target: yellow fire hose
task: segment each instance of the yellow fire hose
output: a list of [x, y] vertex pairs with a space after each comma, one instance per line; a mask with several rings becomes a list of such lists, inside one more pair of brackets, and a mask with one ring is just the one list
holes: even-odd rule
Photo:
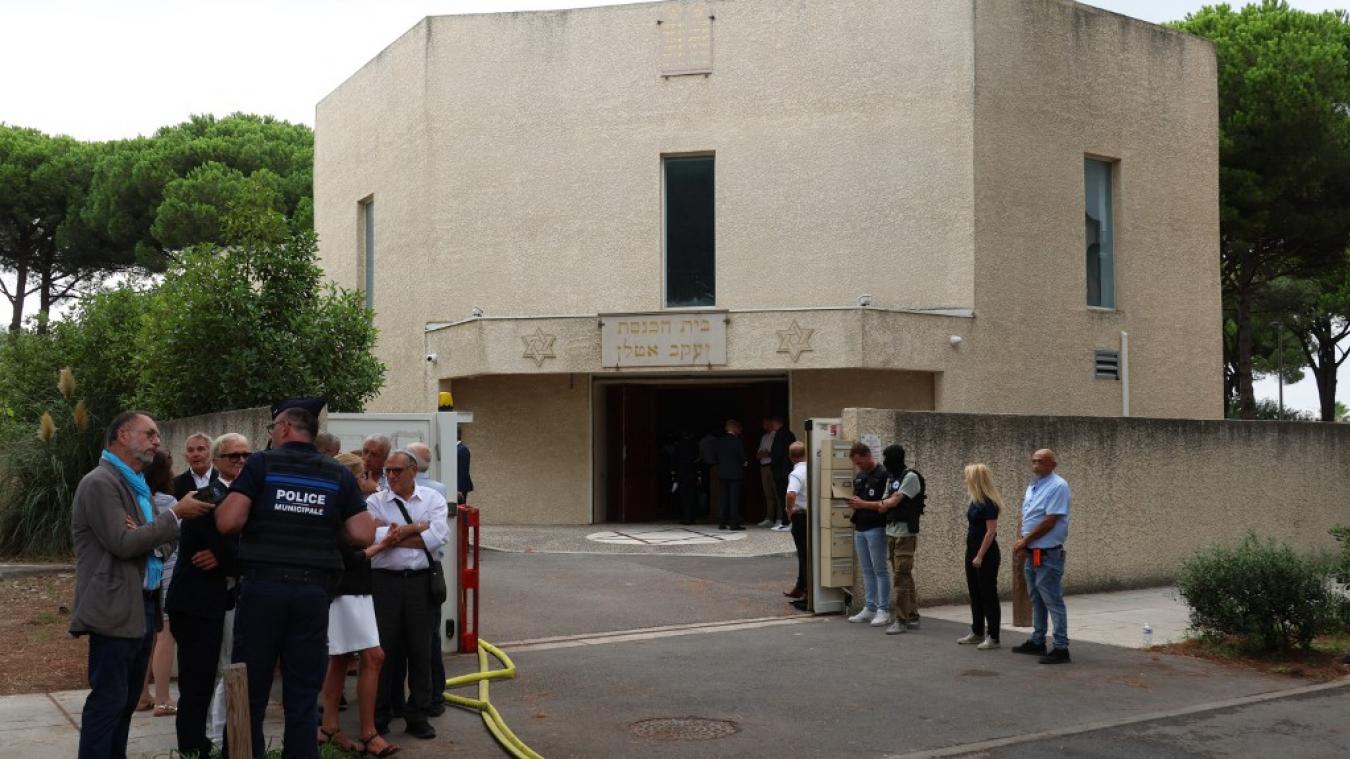
[[[510, 679], [516, 676], [516, 667], [503, 650], [479, 638], [477, 652], [480, 671], [447, 679], [445, 684], [447, 689], [442, 698], [448, 703], [476, 710], [480, 713], [487, 728], [498, 742], [511, 754], [518, 759], [544, 759], [541, 755], [530, 748], [510, 730], [495, 707], [489, 701], [489, 681], [496, 679]], [[449, 693], [448, 689], [475, 683], [479, 686], [479, 698], [475, 699]], [[491, 670], [488, 659], [489, 652], [501, 663], [503, 669]]]

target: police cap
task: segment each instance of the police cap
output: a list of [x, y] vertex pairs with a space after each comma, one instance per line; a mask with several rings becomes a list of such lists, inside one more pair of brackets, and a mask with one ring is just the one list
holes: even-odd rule
[[326, 399], [321, 397], [302, 397], [283, 400], [273, 403], [271, 407], [271, 415], [274, 419], [280, 412], [293, 408], [300, 408], [309, 412], [318, 418], [326, 403]]

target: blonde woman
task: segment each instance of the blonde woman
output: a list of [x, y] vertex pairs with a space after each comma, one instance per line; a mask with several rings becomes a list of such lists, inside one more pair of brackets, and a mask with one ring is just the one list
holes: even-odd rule
[[979, 651], [999, 648], [1000, 608], [997, 592], [997, 580], [1001, 554], [996, 539], [997, 520], [1004, 504], [1001, 496], [993, 481], [991, 471], [984, 463], [968, 464], [964, 470], [965, 485], [970, 501], [967, 512], [968, 528], [964, 563], [972, 615], [971, 633], [957, 640], [959, 644], [977, 644]]

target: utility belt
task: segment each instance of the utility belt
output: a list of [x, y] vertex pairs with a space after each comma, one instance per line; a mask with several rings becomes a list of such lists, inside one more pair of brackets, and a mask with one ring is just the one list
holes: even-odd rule
[[336, 572], [305, 567], [262, 565], [244, 569], [243, 580], [262, 580], [292, 584], [310, 584], [318, 586], [331, 595], [336, 589], [340, 573]]
[[372, 570], [373, 572], [389, 576], [400, 577], [405, 578], [426, 575], [430, 573], [430, 568], [418, 569], [397, 570], [389, 569], [377, 569]]
[[1043, 558], [1043, 554], [1054, 552], [1064, 552], [1063, 544], [1051, 547], [1039, 548], [1028, 548], [1029, 558], [1033, 567], [1038, 567], [1042, 566]]

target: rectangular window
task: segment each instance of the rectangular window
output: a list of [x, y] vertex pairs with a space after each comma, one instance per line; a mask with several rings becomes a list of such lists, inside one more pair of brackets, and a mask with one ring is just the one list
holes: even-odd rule
[[714, 192], [714, 160], [712, 156], [664, 158], [665, 272], [665, 305], [672, 308], [714, 306], [715, 301]]
[[374, 221], [374, 202], [372, 198], [364, 201], [360, 204], [361, 250], [362, 287], [365, 295], [365, 306], [373, 309], [375, 248], [374, 239], [375, 230]]
[[1090, 307], [1115, 308], [1114, 275], [1114, 226], [1112, 196], [1113, 163], [1085, 158], [1085, 230], [1086, 250], [1087, 302]]

